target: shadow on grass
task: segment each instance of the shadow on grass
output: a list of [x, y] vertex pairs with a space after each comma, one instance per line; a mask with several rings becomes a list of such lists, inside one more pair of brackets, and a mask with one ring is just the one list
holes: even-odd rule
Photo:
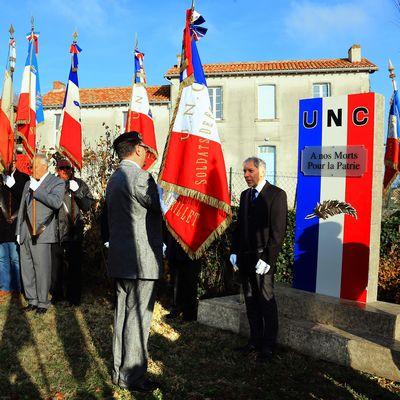
[[9, 398], [19, 398], [18, 393], [22, 392], [26, 393], [30, 393], [32, 399], [40, 399], [41, 395], [38, 388], [29, 376], [29, 371], [26, 371], [19, 361], [19, 353], [22, 348], [27, 345], [32, 345], [36, 347], [29, 322], [22, 310], [22, 305], [20, 296], [16, 296], [11, 299], [8, 308], [5, 323], [1, 333], [0, 346], [0, 396], [9, 396]]
[[285, 348], [279, 348], [275, 358], [270, 364], [262, 364], [253, 357], [237, 354], [231, 349], [243, 343], [243, 339], [234, 334], [205, 327], [197, 323], [171, 323], [171, 327], [179, 334], [177, 340], [170, 340], [159, 332], [154, 332], [149, 341], [150, 356], [154, 362], [162, 364], [162, 375], [158, 377], [162, 381], [164, 398], [177, 400], [182, 399], [256, 399], [336, 399], [384, 400], [399, 399], [398, 395], [383, 387], [378, 383], [378, 379], [356, 371], [327, 362], [310, 358]]

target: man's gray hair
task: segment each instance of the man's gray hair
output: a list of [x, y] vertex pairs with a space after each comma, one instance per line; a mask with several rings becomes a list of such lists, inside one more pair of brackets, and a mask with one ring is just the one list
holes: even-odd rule
[[49, 161], [47, 156], [46, 153], [37, 152], [34, 156], [35, 159], [39, 160], [41, 164], [47, 166], [49, 165]]
[[254, 157], [250, 157], [244, 160], [243, 165], [249, 163], [249, 162], [253, 162], [255, 167], [259, 169], [260, 173], [264, 176], [266, 175], [266, 165], [265, 161], [257, 157], [253, 156]]

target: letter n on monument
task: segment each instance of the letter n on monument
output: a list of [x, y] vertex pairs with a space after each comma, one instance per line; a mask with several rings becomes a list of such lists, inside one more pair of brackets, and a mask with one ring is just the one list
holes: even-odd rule
[[[375, 301], [377, 295], [383, 169], [383, 137], [384, 101], [383, 96], [373, 93], [367, 93], [333, 97], [300, 100], [299, 117], [298, 177], [295, 244], [295, 261], [293, 283], [295, 288], [345, 299], [367, 302]], [[321, 154], [328, 152], [335, 154], [335, 147], [347, 148], [350, 153], [355, 146], [364, 147], [366, 156], [362, 161], [363, 165], [350, 171], [343, 168], [339, 171], [323, 168], [308, 172], [302, 168], [302, 158], [307, 147], [321, 148]], [[318, 205], [328, 200], [337, 200], [343, 209], [345, 203], [349, 204], [357, 211], [357, 218], [341, 212], [323, 219], [318, 217], [306, 219]], [[330, 160], [330, 167], [343, 165], [343, 161]], [[363, 170], [358, 176], [353, 170]]]

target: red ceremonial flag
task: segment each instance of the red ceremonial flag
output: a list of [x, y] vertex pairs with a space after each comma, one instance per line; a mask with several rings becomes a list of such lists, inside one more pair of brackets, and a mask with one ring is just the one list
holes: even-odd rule
[[71, 59], [71, 65], [68, 84], [66, 90], [63, 107], [62, 117], [61, 130], [58, 148], [59, 152], [69, 159], [72, 164], [80, 171], [82, 167], [82, 133], [81, 118], [80, 99], [78, 77], [78, 55], [82, 50], [77, 43], [77, 35], [75, 32], [74, 37], [74, 41], [70, 47]]
[[40, 92], [39, 73], [37, 60], [38, 40], [38, 34], [32, 26], [32, 31], [26, 36], [29, 42], [28, 49], [28, 53], [23, 74], [21, 89], [18, 105], [16, 120], [18, 127], [18, 135], [22, 138], [25, 151], [29, 158], [32, 158], [36, 150], [36, 127], [40, 124], [44, 122], [44, 117], [41, 93]]
[[146, 80], [143, 60], [145, 55], [136, 48], [134, 52], [135, 62], [135, 71], [133, 80], [131, 102], [127, 117], [125, 130], [126, 132], [133, 131], [140, 133], [143, 142], [148, 148], [145, 164], [143, 168], [147, 170], [152, 166], [158, 157], [154, 125], [149, 103], [148, 96], [146, 89]]
[[400, 170], [400, 147], [399, 134], [400, 114], [398, 94], [397, 90], [394, 90], [389, 113], [388, 134], [387, 138], [385, 156], [385, 170], [383, 187], [385, 193], [389, 189], [396, 178]]
[[13, 74], [15, 65], [16, 57], [15, 41], [13, 37], [14, 28], [10, 27], [10, 36], [7, 67], [5, 72], [0, 111], [0, 162], [5, 169], [8, 169], [13, 159], [14, 149], [14, 109], [13, 100], [14, 96], [13, 87]]
[[158, 181], [162, 189], [162, 207], [166, 224], [171, 232], [192, 259], [200, 257], [206, 249], [229, 225], [231, 218], [230, 198], [223, 154], [215, 120], [211, 109], [209, 96], [203, 69], [195, 42], [208, 31], [199, 25], [204, 22], [203, 17], [191, 8], [186, 13], [186, 22], [183, 34], [183, 45], [180, 81], [180, 91], [164, 154]]

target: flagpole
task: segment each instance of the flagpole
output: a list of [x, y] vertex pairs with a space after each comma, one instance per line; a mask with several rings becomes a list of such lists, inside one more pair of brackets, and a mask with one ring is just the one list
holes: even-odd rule
[[395, 91], [397, 91], [397, 84], [395, 78], [396, 78], [396, 74], [394, 72], [395, 69], [390, 59], [389, 60], [388, 65], [389, 77], [390, 77], [392, 81], [393, 89]]
[[10, 121], [14, 134], [13, 137], [14, 143], [13, 150], [13, 154], [12, 161], [9, 166], [9, 173], [11, 176], [12, 170], [12, 165], [16, 155], [15, 135], [14, 118], [14, 101], [13, 96], [14, 92], [12, 83], [13, 81], [14, 68], [16, 60], [11, 50], [11, 43], [14, 39], [14, 33], [15, 31], [12, 24], [11, 23], [9, 30], [10, 37], [9, 41], [8, 58], [8, 62], [9, 70], [11, 81], [12, 88], [10, 91], [10, 107], [12, 107], [12, 113], [10, 113], [10, 117], [12, 114], [12, 121]]
[[[36, 200], [34, 197], [32, 200], [32, 237], [33, 241], [36, 236]], [[34, 18], [32, 15], [31, 20], [31, 33], [30, 40], [31, 44], [30, 51], [30, 69], [32, 66], [33, 51], [34, 43], [33, 39], [34, 33]], [[36, 125], [35, 123], [34, 131], [34, 135], [35, 141], [33, 151], [33, 157], [35, 156], [36, 152]], [[30, 97], [31, 95], [31, 73], [29, 76], [29, 105], [31, 101]], [[34, 162], [33, 165], [33, 171], [31, 172], [35, 172], [36, 168], [36, 162]], [[30, 129], [32, 129], [31, 126]]]

